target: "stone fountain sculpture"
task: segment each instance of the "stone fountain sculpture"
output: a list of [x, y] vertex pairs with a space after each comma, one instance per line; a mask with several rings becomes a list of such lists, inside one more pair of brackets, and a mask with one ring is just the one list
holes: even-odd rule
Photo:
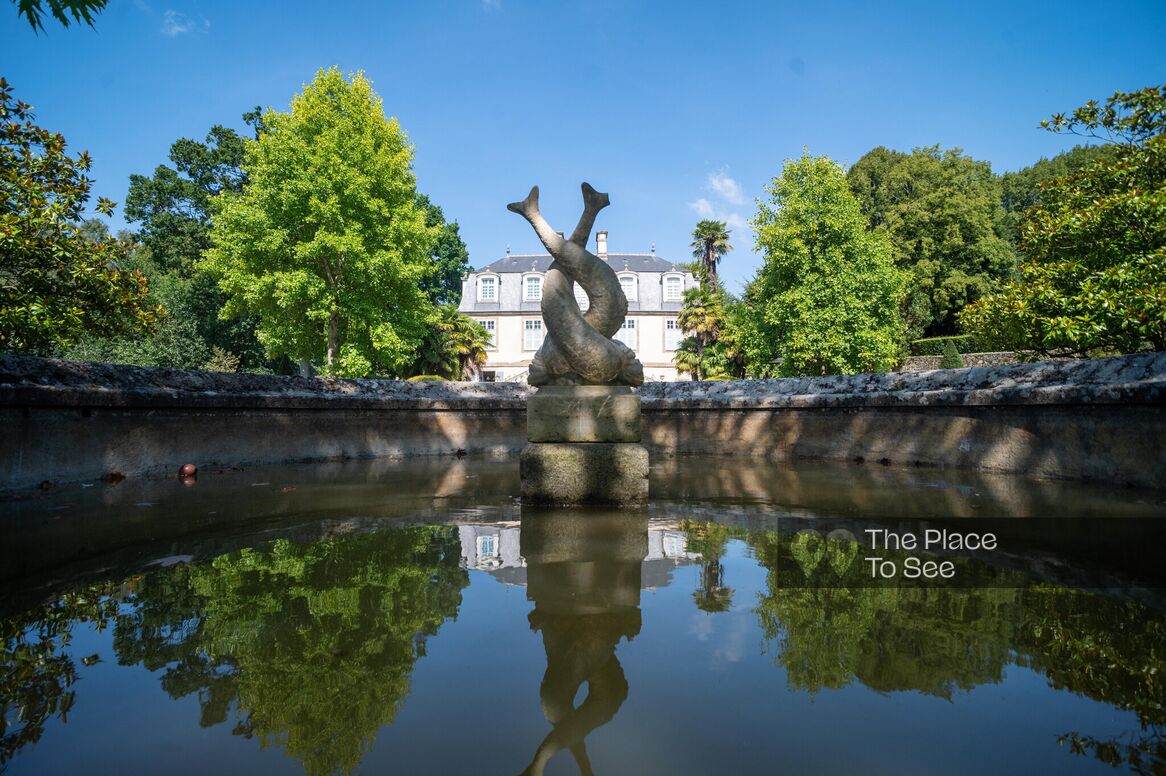
[[[553, 259], [544, 279], [541, 308], [547, 334], [530, 367], [527, 382], [539, 388], [528, 404], [528, 445], [521, 455], [522, 495], [526, 503], [575, 504], [643, 504], [648, 498], [648, 454], [641, 442], [640, 399], [630, 388], [643, 382], [643, 367], [629, 347], [610, 338], [619, 330], [627, 313], [627, 302], [613, 268], [585, 248], [598, 212], [609, 204], [609, 197], [583, 182], [584, 212], [569, 239], [554, 230], [538, 211], [538, 186], [534, 186], [524, 200], [506, 206], [529, 222]], [[584, 315], [575, 299], [573, 284], [578, 283], [588, 296], [590, 306]]]

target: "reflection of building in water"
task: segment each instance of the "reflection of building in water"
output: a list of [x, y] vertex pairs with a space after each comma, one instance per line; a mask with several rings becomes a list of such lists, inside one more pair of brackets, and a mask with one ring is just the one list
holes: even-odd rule
[[[526, 562], [520, 551], [520, 528], [518, 522], [458, 525], [462, 556], [461, 564], [464, 568], [485, 571], [502, 583], [523, 586], [527, 585]], [[686, 536], [676, 525], [652, 523], [648, 530], [648, 550], [641, 573], [642, 588], [648, 590], [665, 587], [670, 583], [672, 571], [677, 567], [698, 561], [701, 556], [686, 551]]]

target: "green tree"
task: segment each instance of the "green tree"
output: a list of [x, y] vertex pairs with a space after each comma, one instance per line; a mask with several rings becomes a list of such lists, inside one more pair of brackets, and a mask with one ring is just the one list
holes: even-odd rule
[[1076, 173], [1096, 162], [1113, 157], [1114, 147], [1109, 145], [1076, 146], [1050, 159], [1042, 159], [1030, 166], [1015, 172], [1006, 173], [1001, 176], [1002, 204], [1005, 212], [1004, 221], [1004, 232], [1007, 239], [1016, 247], [1019, 243], [1019, 225], [1025, 211], [1033, 207], [1043, 204], [1042, 190], [1051, 182]]
[[426, 195], [418, 193], [416, 197], [417, 205], [425, 211], [425, 227], [439, 229], [437, 238], [431, 251], [432, 266], [429, 273], [421, 280], [421, 286], [434, 304], [459, 303], [461, 298], [462, 280], [471, 267], [467, 248], [460, 235], [458, 222], [446, 222], [442, 209], [431, 202]]
[[164, 312], [153, 331], [144, 336], [92, 336], [84, 338], [74, 346], [58, 351], [66, 359], [144, 366], [195, 369], [205, 369], [215, 349], [207, 342], [198, 328], [199, 310], [192, 309], [191, 302], [196, 296], [191, 290], [198, 280], [178, 272], [163, 272], [151, 260], [151, 251], [141, 248], [128, 257], [126, 265], [152, 279], [149, 288], [148, 301]]
[[894, 267], [889, 241], [884, 231], [867, 231], [865, 218], [840, 166], [827, 157], [814, 157], [805, 152], [801, 158], [785, 162], [781, 175], [766, 188], [771, 200], [759, 203], [759, 211], [753, 222], [757, 232], [757, 248], [764, 253], [764, 263], [747, 290], [744, 315], [751, 317], [746, 344], [749, 363], [768, 364], [781, 360], [777, 371], [783, 375], [853, 373], [863, 371], [886, 371], [895, 365], [902, 335], [899, 307], [903, 294], [903, 274]]
[[[148, 303], [147, 277], [124, 266], [132, 246], [106, 234], [99, 237], [82, 220], [92, 181], [85, 175], [91, 164], [87, 151], [74, 158], [67, 155], [65, 138], [35, 125], [31, 106], [14, 98], [9, 84], [0, 77], [0, 349], [43, 354], [74, 343], [86, 335], [111, 335], [149, 330], [156, 322], [160, 312]], [[105, 215], [112, 214], [114, 202], [98, 197], [97, 211]]]
[[942, 369], [963, 368], [965, 365], [958, 350], [954, 341], [948, 338], [944, 344], [940, 367]]
[[409, 371], [413, 375], [431, 375], [454, 380], [464, 380], [471, 379], [475, 370], [487, 361], [490, 336], [486, 329], [469, 317], [459, 312], [454, 304], [445, 304], [436, 308], [420, 346], [417, 357]]
[[83, 22], [94, 28], [94, 16], [104, 9], [110, 0], [12, 0], [18, 10], [18, 15], [23, 16], [36, 33], [44, 31], [43, 18], [46, 10], [66, 28], [73, 22]]
[[[243, 169], [245, 138], [234, 130], [217, 124], [209, 131], [204, 142], [182, 137], [171, 145], [169, 158], [173, 166], [159, 165], [152, 176], [131, 175], [126, 204], [126, 220], [141, 224], [136, 238], [146, 247], [144, 259], [151, 267], [147, 275], [168, 286], [164, 304], [174, 328], [181, 328], [183, 339], [193, 344], [183, 366], [202, 368], [204, 363], [192, 363], [195, 352], [221, 350], [245, 371], [271, 367], [256, 334], [256, 317], [227, 318], [221, 315], [227, 299], [212, 276], [198, 267], [204, 252], [211, 247], [211, 200], [223, 192], [241, 193], [247, 177]], [[134, 344], [134, 363], [145, 360], [143, 365], [178, 366], [174, 363], [152, 363], [140, 345]], [[261, 128], [259, 109], [243, 115], [243, 121], [254, 129], [257, 136]], [[123, 345], [115, 343], [109, 347], [125, 352]], [[106, 346], [96, 343], [98, 350]]]
[[1020, 246], [1025, 258], [1017, 277], [1002, 284], [997, 292], [968, 307], [960, 319], [968, 329], [1020, 349], [1046, 354], [1058, 352], [1085, 355], [1134, 352], [1143, 349], [1166, 350], [1166, 85], [1129, 92], [1117, 92], [1102, 105], [1093, 100], [1067, 115], [1059, 113], [1041, 124], [1050, 131], [1081, 135], [1109, 142], [1114, 148], [1077, 172], [1044, 184], [1040, 204], [1026, 211], [1020, 226]]
[[692, 243], [693, 257], [698, 260], [700, 269], [699, 274], [701, 285], [714, 294], [718, 291], [717, 266], [721, 258], [733, 249], [729, 241], [730, 232], [725, 222], [705, 219], [698, 222], [694, 230]]
[[742, 376], [743, 372], [737, 350], [728, 325], [725, 295], [721, 292], [711, 292], [702, 286], [685, 292], [682, 307], [678, 315], [678, 324], [687, 335], [680, 345], [674, 357], [678, 372], [692, 374], [696, 380], [715, 379], [725, 379]]
[[1006, 238], [1005, 214], [1001, 202], [1001, 183], [988, 164], [965, 156], [960, 149], [940, 150], [939, 146], [919, 148], [908, 154], [879, 147], [867, 153], [848, 171], [847, 178], [871, 227], [889, 236], [896, 265], [909, 273], [910, 282], [903, 310], [907, 340], [957, 332], [956, 315], [965, 305], [990, 291], [992, 280], [1010, 273], [1016, 265], [1015, 251]]
[[263, 116], [264, 130], [255, 141], [246, 141], [244, 169], [250, 177], [241, 194], [225, 192], [215, 198], [211, 249], [201, 265], [214, 274], [228, 298], [224, 315], [258, 317], [258, 336], [271, 357], [286, 355], [295, 360], [323, 360], [327, 373], [348, 376], [398, 372], [410, 364], [433, 307], [419, 285], [429, 272], [429, 252], [438, 231], [425, 226], [425, 211], [416, 204], [411, 147], [395, 119], [388, 120], [370, 82], [360, 72], [347, 79], [336, 67], [322, 71], [292, 101], [290, 113], [269, 112]]

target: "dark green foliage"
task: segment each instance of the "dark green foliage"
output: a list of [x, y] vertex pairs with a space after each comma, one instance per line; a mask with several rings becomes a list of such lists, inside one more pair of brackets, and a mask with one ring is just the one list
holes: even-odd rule
[[[126, 265], [132, 247], [127, 241], [113, 238], [82, 218], [90, 193], [90, 159], [86, 151], [74, 158], [67, 155], [65, 138], [34, 125], [32, 107], [14, 98], [7, 82], [0, 77], [0, 349], [42, 355], [91, 335], [110, 336], [148, 331], [156, 322], [159, 312], [147, 301], [147, 278]], [[98, 197], [97, 210], [108, 217], [113, 211], [114, 203]]]
[[464, 242], [461, 238], [457, 221], [446, 222], [442, 208], [430, 202], [426, 195], [417, 193], [415, 203], [425, 211], [425, 227], [439, 227], [438, 235], [431, 252], [433, 264], [431, 273], [421, 280], [421, 286], [434, 304], [458, 304], [461, 298], [462, 280], [471, 268], [468, 251]]
[[1067, 116], [1059, 113], [1041, 124], [1051, 131], [1081, 135], [1110, 141], [1113, 148], [1076, 173], [1044, 184], [1041, 204], [1026, 211], [1020, 226], [1020, 247], [1026, 258], [1016, 278], [1004, 283], [996, 293], [969, 307], [960, 317], [966, 329], [1038, 354], [1090, 355], [1135, 352], [1143, 349], [1166, 350], [1166, 85], [1127, 93], [1117, 92], [1102, 105], [1092, 101]]
[[942, 359], [940, 365], [940, 369], [950, 369], [963, 368], [965, 365], [958, 350], [957, 350], [954, 338], [947, 338], [943, 347]]
[[12, 0], [17, 6], [19, 15], [24, 17], [35, 32], [44, 31], [43, 18], [46, 10], [66, 28], [73, 22], [83, 22], [93, 28], [95, 15], [106, 7], [110, 0]]
[[949, 336], [926, 338], [915, 340], [910, 343], [910, 356], [943, 355], [949, 342], [954, 344], [959, 353], [993, 352], [999, 349], [995, 343], [988, 339], [973, 335], [966, 334]]
[[459, 312], [455, 304], [445, 304], [437, 307], [431, 317], [428, 328], [422, 338], [417, 357], [408, 373], [415, 376], [409, 379], [427, 379], [430, 375], [437, 379], [468, 380], [487, 359], [487, 349], [490, 345], [490, 334], [476, 321]]
[[674, 357], [678, 372], [682, 374], [689, 373], [697, 380], [738, 378], [744, 376], [744, 360], [729, 324], [728, 313], [732, 303], [723, 292], [711, 292], [703, 286], [684, 292], [682, 308], [678, 316], [678, 324], [687, 335], [679, 346]]
[[[192, 343], [181, 365], [201, 369], [205, 363], [193, 363], [197, 353], [223, 352], [245, 371], [263, 370], [272, 366], [256, 336], [256, 321], [252, 318], [225, 318], [221, 315], [226, 298], [214, 280], [196, 265], [210, 245], [210, 202], [222, 192], [240, 192], [247, 181], [243, 170], [244, 138], [233, 129], [217, 125], [210, 129], [203, 143], [183, 137], [172, 144], [169, 157], [174, 166], [159, 165], [152, 176], [132, 175], [126, 206], [127, 220], [141, 224], [138, 238], [149, 251], [150, 277], [169, 276], [166, 309], [171, 319], [182, 321], [169, 326], [181, 330], [181, 338]], [[119, 360], [154, 366], [176, 365], [171, 357], [157, 363], [150, 361], [150, 353], [175, 353], [170, 347], [127, 350], [114, 342], [111, 350], [121, 354]], [[244, 122], [260, 132], [260, 118], [258, 110], [243, 115]]]
[[1079, 146], [1048, 159], [1042, 159], [1030, 166], [1015, 172], [1001, 175], [1002, 204], [1005, 212], [1004, 221], [1005, 236], [1015, 245], [1019, 242], [1019, 224], [1024, 212], [1043, 203], [1041, 191], [1043, 187], [1056, 180], [1078, 172], [1097, 162], [1112, 159], [1116, 148], [1108, 145]]
[[1009, 274], [1016, 265], [1016, 253], [1006, 237], [1005, 213], [1001, 203], [1001, 184], [987, 162], [976, 161], [956, 149], [941, 150], [937, 145], [904, 153], [879, 147], [864, 155], [846, 175], [871, 228], [890, 237], [896, 266], [909, 273], [908, 293], [903, 308], [907, 339], [958, 332], [955, 315], [968, 303], [989, 292], [993, 279]]
[[197, 286], [205, 282], [198, 274], [192, 277], [180, 272], [162, 272], [152, 263], [149, 249], [140, 249], [128, 259], [130, 267], [152, 279], [148, 300], [165, 311], [153, 332], [140, 336], [87, 337], [75, 345], [60, 351], [59, 355], [66, 359], [146, 366], [197, 369], [204, 369], [212, 357], [213, 349], [199, 330], [199, 311], [196, 306], [198, 297]]

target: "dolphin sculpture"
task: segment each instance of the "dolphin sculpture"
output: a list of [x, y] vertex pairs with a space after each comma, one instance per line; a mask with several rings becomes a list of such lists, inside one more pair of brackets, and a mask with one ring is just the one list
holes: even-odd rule
[[[582, 185], [584, 212], [569, 239], [565, 239], [545, 221], [538, 209], [538, 186], [534, 186], [524, 201], [507, 204], [508, 210], [522, 215], [531, 225], [554, 260], [544, 278], [541, 308], [548, 333], [529, 367], [528, 383], [535, 386], [585, 384], [606, 385], [610, 384], [635, 386], [644, 383], [643, 367], [632, 350], [622, 343], [611, 339], [621, 326], [627, 313], [627, 302], [615, 273], [609, 265], [587, 250], [585, 246], [599, 211], [610, 204], [608, 194], [598, 192], [585, 181]], [[587, 313], [582, 313], [574, 297], [573, 286], [576, 282], [585, 290], [590, 303]]]

